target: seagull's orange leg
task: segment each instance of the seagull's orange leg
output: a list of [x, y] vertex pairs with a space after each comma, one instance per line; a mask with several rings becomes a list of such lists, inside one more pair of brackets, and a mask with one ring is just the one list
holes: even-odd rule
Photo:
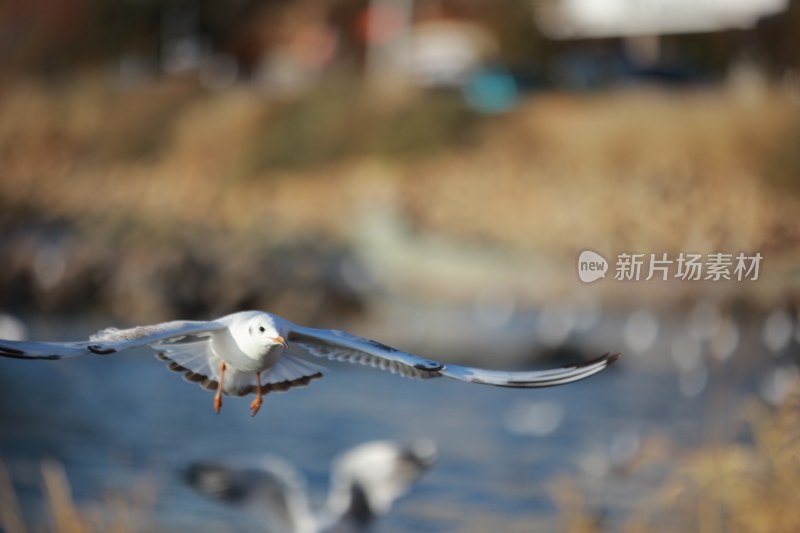
[[262, 404], [262, 388], [260, 378], [260, 372], [256, 372], [257, 383], [256, 398], [252, 401], [250, 405], [251, 411], [251, 416], [255, 416], [258, 412]]
[[222, 391], [223, 387], [224, 375], [226, 369], [226, 365], [224, 361], [220, 365], [220, 374], [218, 382], [218, 385], [214, 400], [214, 409], [217, 414], [219, 414], [222, 404]]

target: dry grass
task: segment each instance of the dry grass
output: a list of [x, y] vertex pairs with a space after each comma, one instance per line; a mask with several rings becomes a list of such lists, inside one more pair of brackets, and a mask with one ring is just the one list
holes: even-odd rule
[[149, 483], [133, 488], [130, 493], [109, 495], [102, 501], [79, 505], [74, 501], [64, 469], [60, 464], [52, 461], [44, 461], [41, 466], [42, 480], [42, 489], [47, 515], [46, 520], [37, 519], [35, 525], [28, 526], [22, 512], [8, 471], [0, 461], [0, 531], [7, 533], [26, 533], [30, 531], [46, 531], [54, 533], [130, 533], [153, 530], [152, 525], [148, 518], [154, 502], [154, 489]]
[[800, 526], [800, 494], [797, 489], [800, 478], [800, 394], [797, 394], [774, 412], [754, 403], [744, 410], [743, 420], [749, 429], [748, 438], [737, 441], [710, 443], [670, 459], [674, 467], [661, 484], [637, 492], [637, 500], [613, 528], [601, 522], [586, 501], [586, 494], [577, 480], [565, 478], [557, 480], [550, 485], [551, 493], [561, 511], [563, 530], [572, 533], [587, 533], [611, 530], [629, 533], [651, 533], [675, 531], [694, 531], [702, 533], [786, 533], [797, 531]]
[[[593, 96], [540, 95], [530, 100], [514, 115], [490, 120], [470, 147], [446, 146], [422, 159], [382, 159], [350, 150], [347, 158], [290, 172], [254, 163], [253, 157], [267, 157], [287, 123], [254, 89], [245, 88], [209, 95], [179, 81], [123, 92], [108, 89], [99, 79], [84, 79], [58, 88], [23, 83], [6, 89], [0, 107], [0, 143], [4, 164], [0, 192], [4, 203], [71, 220], [121, 220], [147, 226], [194, 224], [270, 235], [278, 229], [296, 233], [319, 232], [335, 238], [346, 238], [354, 213], [341, 205], [372, 206], [379, 192], [394, 199], [418, 227], [461, 238], [492, 242], [517, 249], [573, 253], [575, 242], [607, 243], [616, 249], [652, 247], [655, 242], [664, 251], [712, 246], [748, 249], [767, 246], [787, 249], [800, 241], [800, 226], [794, 221], [799, 199], [791, 184], [765, 178], [770, 168], [781, 167], [783, 176], [792, 174], [781, 146], [800, 122], [800, 113], [791, 96], [776, 88], [747, 100], [725, 89], [677, 94], [649, 91], [634, 91]], [[299, 159], [314, 146], [302, 145], [292, 157]]]
[[8, 533], [25, 533], [26, 529], [24, 525], [24, 520], [21, 513], [19, 503], [9, 473], [2, 462], [0, 462], [0, 529]]
[[[709, 247], [753, 249], [771, 240], [777, 229], [783, 227], [797, 205], [797, 197], [776, 197], [762, 179], [763, 167], [773, 145], [781, 140], [784, 130], [792, 125], [791, 107], [775, 93], [756, 104], [744, 105], [734, 96], [721, 91], [680, 95], [644, 92], [602, 95], [595, 98], [552, 97], [532, 101], [521, 115], [504, 124], [497, 124], [486, 136], [485, 147], [466, 157], [460, 154], [434, 162], [424, 176], [436, 176], [433, 195], [426, 192], [415, 198], [424, 221], [440, 231], [457, 231], [532, 249], [556, 250], [574, 247], [576, 242], [607, 243], [614, 249], [670, 251]], [[793, 225], [792, 239], [798, 239], [797, 227]]]

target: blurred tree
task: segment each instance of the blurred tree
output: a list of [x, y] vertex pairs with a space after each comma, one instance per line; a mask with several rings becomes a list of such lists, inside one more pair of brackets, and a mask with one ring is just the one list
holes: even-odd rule
[[800, 69], [800, 49], [798, 38], [800, 34], [800, 0], [790, 0], [789, 8], [785, 13], [763, 20], [756, 29], [755, 34], [767, 66], [769, 67], [773, 74], [782, 75], [791, 70]]
[[[363, 64], [363, 39], [359, 32], [359, 18], [368, 4], [367, 0], [7, 0], [0, 4], [0, 77], [8, 78], [19, 75], [64, 75], [83, 68], [109, 64], [131, 55], [143, 58], [156, 67], [161, 63], [166, 40], [183, 34], [201, 37], [198, 42], [210, 52], [220, 51], [234, 56], [239, 63], [239, 72], [247, 73], [257, 63], [262, 53], [276, 42], [276, 36], [292, 32], [297, 20], [312, 10], [322, 13], [326, 23], [335, 28], [340, 42], [336, 66], [350, 71]], [[754, 29], [666, 37], [663, 41], [666, 54], [678, 55], [692, 65], [714, 72], [723, 72], [732, 59], [744, 53], [751, 54], [777, 75], [800, 66], [800, 51], [796, 37], [800, 31], [800, 0], [790, 0], [789, 8], [785, 13], [764, 20]], [[544, 68], [551, 61], [573, 47], [575, 43], [546, 40], [534, 26], [534, 12], [541, 3], [529, 0], [414, 0], [414, 10], [417, 15], [434, 8], [448, 16], [476, 22], [491, 31], [498, 42], [500, 60], [517, 69]], [[601, 42], [583, 41], [578, 46], [607, 46]]]

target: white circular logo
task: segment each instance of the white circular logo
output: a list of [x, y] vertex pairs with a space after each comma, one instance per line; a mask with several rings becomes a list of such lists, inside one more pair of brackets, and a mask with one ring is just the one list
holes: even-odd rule
[[590, 250], [583, 250], [578, 257], [578, 275], [581, 281], [585, 283], [590, 283], [605, 277], [608, 267], [608, 263], [605, 258], [597, 253]]

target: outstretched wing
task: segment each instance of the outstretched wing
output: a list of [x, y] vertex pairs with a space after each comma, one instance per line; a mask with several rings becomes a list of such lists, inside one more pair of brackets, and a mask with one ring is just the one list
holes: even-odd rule
[[192, 488], [210, 498], [232, 505], [251, 507], [264, 513], [271, 531], [291, 531], [301, 533], [316, 531], [316, 523], [308, 502], [306, 494], [305, 478], [293, 465], [277, 457], [267, 455], [256, 464], [238, 466], [213, 462], [199, 462], [191, 464], [184, 472], [185, 480]]
[[190, 335], [195, 336], [203, 336], [213, 331], [225, 328], [224, 324], [217, 322], [172, 321], [148, 326], [140, 326], [128, 329], [107, 328], [90, 337], [89, 341], [73, 342], [47, 342], [0, 340], [0, 356], [25, 359], [58, 359], [89, 355], [108, 355], [129, 349], [158, 343], [175, 341]]
[[356, 336], [342, 331], [308, 328], [293, 326], [288, 339], [290, 347], [298, 346], [313, 356], [348, 362], [368, 365], [408, 377], [430, 378], [443, 376], [458, 380], [475, 383], [507, 387], [531, 388], [561, 385], [586, 378], [603, 370], [618, 358], [620, 354], [608, 354], [578, 365], [549, 370], [516, 372], [489, 370], [445, 364], [406, 353], [376, 341]]

